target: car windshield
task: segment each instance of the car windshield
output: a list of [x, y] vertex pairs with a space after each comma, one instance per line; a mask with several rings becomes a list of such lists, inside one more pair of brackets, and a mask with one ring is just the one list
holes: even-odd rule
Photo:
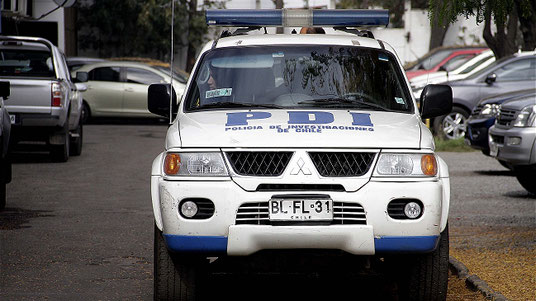
[[43, 77], [47, 78], [56, 76], [53, 67], [51, 53], [47, 51], [37, 50], [11, 49], [0, 50], [0, 76], [27, 77]]
[[285, 46], [235, 47], [215, 49], [205, 54], [198, 68], [186, 99], [185, 110], [192, 111], [205, 109], [276, 108], [293, 108], [316, 107], [376, 110], [404, 112], [413, 112], [412, 100], [404, 83], [401, 71], [395, 58], [387, 51], [354, 47], [313, 45], [315, 46]]

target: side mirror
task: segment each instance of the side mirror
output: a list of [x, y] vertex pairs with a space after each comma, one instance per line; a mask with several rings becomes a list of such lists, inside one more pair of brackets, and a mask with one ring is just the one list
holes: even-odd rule
[[77, 89], [79, 92], [83, 92], [87, 91], [87, 85], [82, 83], [75, 83], [75, 85]]
[[447, 68], [446, 70], [445, 65], [444, 67], [443, 65], [439, 67], [438, 71], [442, 71], [447, 72]]
[[75, 82], [87, 82], [88, 80], [88, 73], [86, 72], [79, 71], [81, 72], [76, 72], [76, 78]]
[[177, 113], [178, 109], [177, 97], [175, 91], [170, 84], [151, 84], [148, 89], [148, 108], [150, 112], [163, 117], [169, 118], [170, 110], [170, 95], [173, 94], [171, 112], [172, 110], [172, 119], [174, 119]]
[[7, 99], [10, 95], [10, 82], [6, 81], [0, 81], [0, 97], [4, 98], [2, 99]]
[[452, 109], [452, 90], [450, 86], [446, 85], [438, 85], [430, 84], [425, 87], [420, 97], [420, 112], [423, 119], [426, 119], [443, 115], [450, 113]]
[[497, 79], [497, 75], [494, 73], [489, 74], [487, 77], [486, 76], [485, 82], [489, 85], [493, 84], [496, 80]]

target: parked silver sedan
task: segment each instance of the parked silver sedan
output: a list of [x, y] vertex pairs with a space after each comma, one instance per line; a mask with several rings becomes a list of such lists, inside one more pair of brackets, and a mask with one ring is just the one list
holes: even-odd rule
[[[73, 77], [78, 73], [83, 72], [87, 73], [87, 91], [83, 92], [83, 110], [82, 115], [85, 123], [90, 117], [143, 117], [153, 118], [156, 116], [149, 112], [147, 106], [147, 94], [148, 86], [153, 83], [170, 83], [169, 69], [138, 62], [110, 61], [85, 65], [73, 72]], [[173, 84], [179, 100], [182, 95], [187, 78], [182, 73], [174, 73]]]

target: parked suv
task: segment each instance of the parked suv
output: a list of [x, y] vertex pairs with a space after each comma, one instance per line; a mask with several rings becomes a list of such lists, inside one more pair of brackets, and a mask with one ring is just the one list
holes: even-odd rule
[[[421, 119], [450, 112], [451, 91], [449, 86], [432, 85], [425, 88], [419, 111], [394, 49], [390, 45], [356, 29], [340, 28], [341, 34], [243, 34], [255, 28], [243, 28], [233, 32], [225, 32], [219, 39], [210, 42], [202, 49], [180, 103], [176, 102], [169, 84], [154, 84], [149, 87], [148, 102], [150, 112], [175, 119], [168, 129], [164, 151], [152, 162], [151, 191], [155, 223], [155, 299], [193, 300], [206, 270], [218, 266], [233, 272], [244, 262], [252, 271], [258, 258], [263, 269], [286, 269], [298, 264], [293, 258], [307, 259], [321, 254], [323, 262], [334, 263], [337, 258], [358, 258], [376, 265], [387, 256], [398, 268], [402, 299], [445, 300], [448, 274], [448, 218], [450, 189], [447, 165], [434, 151], [433, 137]], [[292, 15], [308, 16], [307, 20], [324, 20], [323, 26], [343, 23], [352, 26], [388, 21], [388, 11], [345, 11], [315, 10], [265, 10], [257, 11], [207, 10], [208, 25], [249, 26], [252, 19], [263, 27], [283, 17], [285, 24], [300, 24]]]
[[11, 164], [7, 157], [8, 150], [10, 137], [11, 128], [11, 124], [8, 112], [4, 105], [4, 101], [9, 97], [10, 93], [10, 86], [9, 82], [0, 81], [0, 210], [4, 209], [6, 205], [6, 184], [11, 182]]
[[536, 93], [532, 93], [522, 98], [518, 98], [504, 102], [501, 106], [499, 115], [494, 126], [489, 129], [489, 137], [490, 155], [512, 166], [518, 180], [523, 187], [532, 194], [536, 194]]
[[83, 132], [80, 118], [82, 101], [80, 91], [85, 89], [84, 85], [75, 85], [70, 76], [64, 55], [59, 49], [46, 39], [30, 37], [0, 36], [0, 80], [8, 80], [11, 85], [11, 97], [4, 103], [9, 112], [12, 125], [12, 142], [37, 140], [46, 142], [49, 147], [52, 160], [60, 162], [68, 161], [69, 155], [79, 155], [82, 150], [82, 138]]

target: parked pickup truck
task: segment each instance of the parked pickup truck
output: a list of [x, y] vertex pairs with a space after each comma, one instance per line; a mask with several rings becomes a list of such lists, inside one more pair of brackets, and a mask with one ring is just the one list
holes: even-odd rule
[[0, 36], [0, 80], [9, 81], [11, 86], [11, 97], [4, 102], [9, 113], [12, 126], [12, 142], [16, 143], [26, 141], [44, 141], [49, 147], [52, 160], [58, 162], [66, 162], [70, 155], [80, 155], [82, 148], [82, 140], [83, 130], [80, 120], [82, 100], [80, 92], [86, 89], [85, 85], [81, 84], [76, 85], [71, 78], [67, 66], [64, 54], [48, 40], [40, 38], [30, 37]]

